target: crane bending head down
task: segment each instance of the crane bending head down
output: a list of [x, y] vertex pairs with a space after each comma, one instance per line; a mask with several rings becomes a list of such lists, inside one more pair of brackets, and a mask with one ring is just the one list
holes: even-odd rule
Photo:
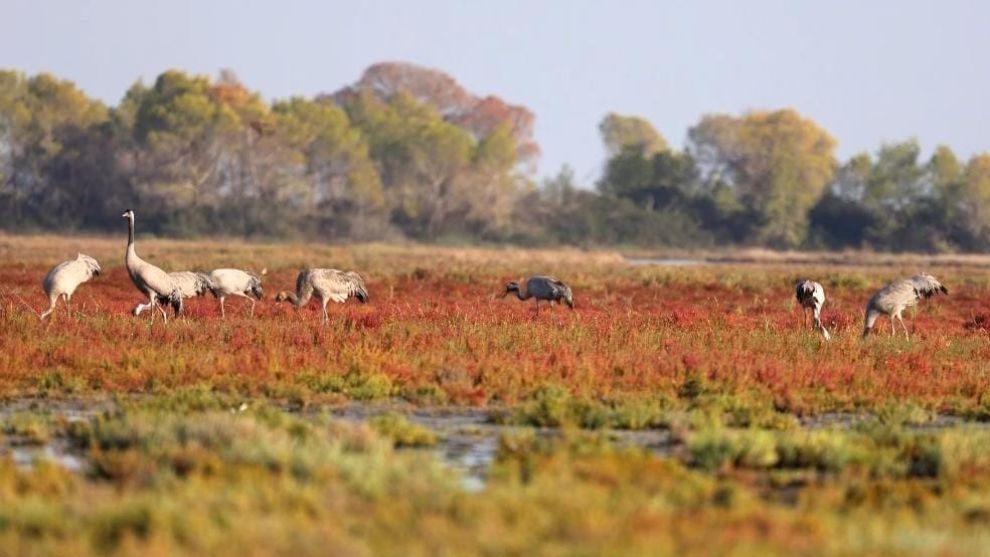
[[563, 302], [574, 310], [574, 304], [572, 292], [569, 286], [557, 279], [549, 276], [535, 276], [527, 279], [525, 291], [521, 288], [519, 283], [514, 281], [507, 283], [503, 298], [514, 292], [519, 300], [524, 301], [533, 297], [536, 301], [537, 312], [540, 301]]

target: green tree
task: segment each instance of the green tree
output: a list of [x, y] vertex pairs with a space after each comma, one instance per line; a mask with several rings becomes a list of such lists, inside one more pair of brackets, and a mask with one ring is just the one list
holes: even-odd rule
[[599, 130], [609, 158], [613, 158], [625, 150], [639, 151], [646, 159], [669, 149], [666, 141], [647, 119], [636, 116], [626, 116], [613, 113], [608, 113], [599, 124]]
[[469, 205], [468, 220], [476, 226], [474, 232], [486, 238], [497, 239], [506, 237], [512, 233], [513, 224], [512, 219], [515, 205], [520, 196], [528, 189], [528, 182], [515, 172], [518, 150], [509, 125], [503, 123], [497, 127], [476, 145], [472, 157], [472, 176], [470, 180]]
[[302, 213], [318, 220], [319, 228], [337, 235], [345, 235], [363, 238], [373, 237], [381, 233], [385, 225], [385, 200], [380, 180], [370, 156], [367, 142], [360, 130], [352, 126], [345, 112], [330, 101], [313, 101], [297, 97], [276, 103], [273, 108], [278, 136], [292, 152], [294, 180], [292, 188], [286, 187], [281, 194]]
[[955, 213], [960, 217], [957, 223], [969, 238], [969, 248], [983, 250], [990, 248], [990, 153], [984, 153], [972, 157], [967, 163], [961, 177], [958, 195], [954, 197], [955, 204], [953, 208]]
[[167, 232], [182, 234], [218, 231], [245, 234], [283, 234], [288, 230], [285, 215], [264, 214], [264, 208], [272, 209], [286, 178], [279, 170], [289, 154], [278, 141], [265, 132], [271, 119], [269, 106], [238, 82], [231, 72], [224, 72], [216, 83], [204, 76], [190, 76], [175, 69], [160, 75], [150, 89], [135, 95], [138, 105], [134, 114], [135, 182], [138, 195], [151, 214], [160, 216]]
[[[108, 113], [105, 105], [89, 98], [72, 83], [43, 73], [29, 78], [18, 72], [0, 71], [0, 217], [7, 223], [22, 225], [33, 223], [63, 227], [78, 221], [73, 217], [74, 198], [81, 185], [73, 172], [65, 172], [56, 176], [46, 175], [56, 158], [61, 157], [65, 160], [80, 157], [76, 147], [86, 144], [83, 137], [108, 120]], [[64, 152], [69, 144], [74, 152]]]
[[710, 190], [721, 184], [730, 188], [735, 197], [748, 211], [753, 224], [747, 240], [779, 247], [795, 247], [807, 238], [809, 211], [818, 201], [831, 180], [837, 165], [834, 155], [835, 140], [813, 121], [802, 117], [795, 111], [787, 109], [769, 112], [759, 111], [749, 113], [739, 118], [723, 115], [708, 115], [689, 131], [690, 152], [701, 168], [704, 180]]

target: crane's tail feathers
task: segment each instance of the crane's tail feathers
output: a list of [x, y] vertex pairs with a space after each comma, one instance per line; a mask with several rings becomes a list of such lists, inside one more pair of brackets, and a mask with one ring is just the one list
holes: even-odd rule
[[197, 279], [195, 293], [196, 297], [204, 295], [208, 292], [213, 292], [214, 286], [208, 274], [202, 273], [196, 273]]
[[183, 302], [181, 293], [177, 288], [167, 297], [167, 303], [172, 307], [175, 316], [181, 315], [183, 308]]
[[355, 290], [355, 297], [362, 303], [367, 303], [369, 299], [369, 296], [366, 290], [362, 288]]
[[247, 294], [253, 297], [259, 301], [263, 299], [263, 288], [262, 283], [259, 277], [252, 277], [247, 290]]

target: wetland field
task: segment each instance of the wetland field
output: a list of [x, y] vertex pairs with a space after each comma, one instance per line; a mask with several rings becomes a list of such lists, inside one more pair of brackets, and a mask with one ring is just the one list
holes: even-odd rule
[[[246, 300], [228, 298], [224, 320], [212, 296], [188, 299], [184, 316], [168, 321], [129, 313], [142, 299], [123, 268], [125, 237], [0, 236], [0, 555], [569, 555], [990, 555], [990, 258], [855, 254], [661, 253], [439, 247], [375, 244], [342, 246], [137, 239], [140, 256], [167, 270], [264, 269], [264, 297], [251, 317]], [[892, 336], [885, 317], [871, 336], [861, 339], [864, 303], [883, 284], [922, 271], [934, 274], [950, 292], [924, 301], [905, 317], [912, 337]], [[304, 266], [359, 271], [369, 289], [369, 303], [331, 304], [326, 326], [315, 301], [301, 311], [272, 300], [278, 290], [291, 290]], [[47, 269], [79, 251], [99, 259], [104, 273], [76, 290], [70, 315], [62, 304], [46, 323], [37, 317], [47, 303], [40, 286]], [[553, 274], [573, 287], [576, 308], [542, 306], [503, 296], [506, 282], [537, 274]], [[804, 323], [793, 293], [798, 278], [817, 279], [827, 290], [822, 322], [833, 335], [828, 343]]]

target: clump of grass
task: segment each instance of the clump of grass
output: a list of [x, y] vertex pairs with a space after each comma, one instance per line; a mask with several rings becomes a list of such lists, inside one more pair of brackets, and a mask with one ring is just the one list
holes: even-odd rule
[[48, 442], [58, 428], [53, 422], [50, 415], [33, 412], [17, 412], [5, 418], [0, 425], [0, 429], [5, 435], [17, 437], [17, 442], [21, 444], [30, 444], [41, 445]]
[[710, 471], [718, 470], [729, 466], [758, 469], [769, 468], [777, 464], [779, 457], [774, 436], [771, 432], [756, 430], [730, 430], [720, 429], [700, 432], [690, 437], [687, 443], [687, 450], [689, 454], [689, 463], [702, 469]]
[[917, 404], [900, 402], [890, 402], [880, 406], [875, 413], [878, 420], [883, 424], [895, 426], [916, 426], [930, 424], [936, 417], [936, 413], [932, 410], [924, 408]]
[[395, 391], [392, 381], [388, 376], [380, 373], [362, 371], [358, 368], [352, 366], [345, 374], [331, 370], [323, 371], [303, 371], [296, 378], [296, 384], [317, 393], [338, 393], [358, 401], [367, 401], [384, 399], [390, 397]]
[[428, 429], [412, 422], [407, 417], [393, 413], [389, 413], [376, 416], [369, 420], [370, 426], [381, 436], [392, 441], [394, 447], [427, 447], [434, 446], [437, 442], [437, 437], [435, 433]]
[[600, 401], [576, 397], [560, 385], [549, 385], [534, 392], [525, 403], [494, 415], [494, 419], [498, 423], [539, 427], [576, 427], [586, 429], [598, 429], [609, 428], [634, 430], [667, 427], [670, 423], [670, 412], [674, 405], [673, 401], [666, 397], [632, 397]]

